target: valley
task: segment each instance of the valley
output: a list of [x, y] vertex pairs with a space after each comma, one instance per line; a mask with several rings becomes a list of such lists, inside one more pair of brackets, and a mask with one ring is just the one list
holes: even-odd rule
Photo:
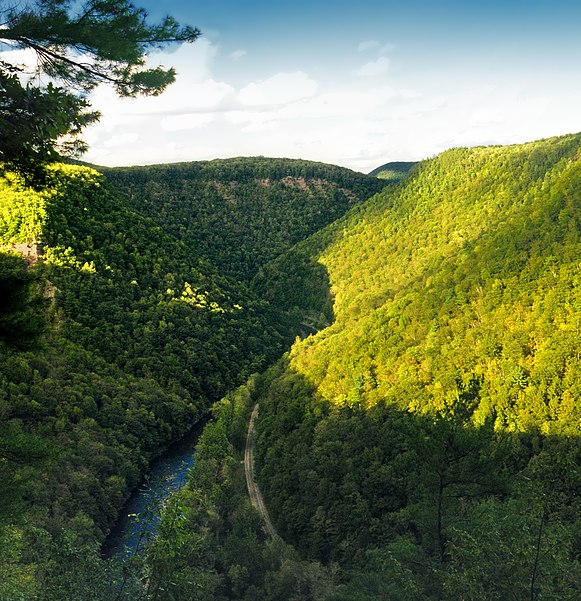
[[[297, 160], [256, 158], [112, 169], [64, 165], [51, 167], [50, 186], [36, 191], [12, 173], [1, 180], [0, 244], [43, 243], [43, 259], [30, 265], [13, 253], [0, 254], [3, 307], [0, 319], [0, 473], [7, 484], [0, 493], [0, 598], [52, 601], [58, 599], [358, 600], [386, 599], [575, 599], [580, 575], [579, 484], [580, 430], [579, 396], [581, 136], [571, 135], [518, 145], [454, 149], [414, 165], [401, 177], [380, 179], [329, 165]], [[99, 548], [127, 498], [154, 459], [209, 413], [187, 481], [165, 504], [155, 541], [125, 563], [100, 558]], [[249, 423], [253, 423], [255, 477], [278, 537], [271, 537], [248, 497], [243, 462]]]

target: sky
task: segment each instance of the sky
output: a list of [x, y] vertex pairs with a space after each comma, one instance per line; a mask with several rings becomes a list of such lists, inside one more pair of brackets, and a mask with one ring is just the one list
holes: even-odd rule
[[517, 143], [581, 130], [581, 3], [577, 0], [430, 0], [358, 0], [308, 0], [278, 1], [214, 0], [205, 2], [182, 0], [134, 0], [148, 10], [153, 21], [168, 14], [203, 31], [196, 43], [149, 56], [150, 63], [176, 67], [178, 80], [158, 98], [118, 99], [110, 88], [100, 87], [91, 96], [92, 105], [103, 113], [100, 123], [86, 130], [85, 138], [91, 147], [83, 160], [108, 166], [161, 163], [256, 155], [307, 159], [340, 165], [365, 173], [388, 161], [417, 160], [435, 155], [451, 147]]

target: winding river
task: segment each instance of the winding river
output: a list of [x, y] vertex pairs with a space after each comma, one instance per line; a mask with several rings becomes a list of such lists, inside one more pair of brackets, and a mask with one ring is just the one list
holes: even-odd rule
[[159, 522], [161, 508], [169, 496], [185, 484], [188, 470], [193, 466], [195, 447], [200, 434], [207, 420], [203, 419], [197, 424], [181, 439], [173, 444], [159, 457], [152, 462], [147, 476], [132, 494], [122, 508], [117, 521], [102, 546], [102, 555], [107, 558], [123, 555], [131, 555], [139, 551], [148, 539], [155, 536]]

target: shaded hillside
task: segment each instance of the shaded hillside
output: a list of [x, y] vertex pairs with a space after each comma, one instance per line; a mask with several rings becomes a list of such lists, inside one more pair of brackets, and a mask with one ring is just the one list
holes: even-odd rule
[[[0, 323], [0, 473], [5, 483], [0, 495], [0, 532], [0, 598], [9, 599], [12, 584], [16, 597], [56, 599], [70, 596], [57, 582], [64, 574], [51, 572], [55, 560], [78, 580], [87, 576], [75, 562], [93, 562], [91, 551], [110, 526], [129, 490], [139, 482], [149, 460], [185, 431], [222, 395], [276, 358], [281, 350], [281, 340], [272, 325], [265, 305], [246, 286], [221, 273], [190, 246], [126, 204], [96, 171], [81, 167], [57, 166], [50, 173], [50, 186], [40, 193], [28, 188], [11, 174], [0, 180], [0, 244], [43, 240], [44, 260], [32, 267], [14, 253], [0, 253], [0, 288], [8, 293], [2, 296]], [[90, 547], [67, 558], [57, 554], [86, 544]]]
[[389, 162], [371, 171], [368, 175], [392, 182], [397, 182], [403, 179], [417, 163], [418, 162]]
[[351, 207], [365, 200], [383, 188], [385, 184], [365, 175], [335, 166], [298, 160], [257, 157], [219, 160], [190, 163], [109, 169], [103, 171], [116, 189], [124, 192], [129, 204], [135, 209], [154, 220], [160, 227], [212, 262], [220, 272], [238, 279], [250, 280], [262, 266], [301, 240], [340, 217]]

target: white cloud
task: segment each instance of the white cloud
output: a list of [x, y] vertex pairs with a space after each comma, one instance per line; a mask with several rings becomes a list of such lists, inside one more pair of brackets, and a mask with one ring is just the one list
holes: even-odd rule
[[[433, 155], [451, 146], [522, 141], [581, 129], [578, 107], [581, 90], [577, 84], [571, 83], [571, 92], [566, 98], [541, 95], [537, 81], [521, 73], [521, 86], [500, 77], [494, 81], [472, 74], [472, 78], [443, 77], [392, 67], [387, 55], [394, 47], [374, 40], [362, 41], [358, 50], [371, 54], [358, 56], [362, 66], [352, 73], [357, 79], [345, 78], [344, 64], [336, 69], [338, 76], [333, 80], [334, 71], [318, 71], [317, 79], [296, 67], [261, 80], [255, 74], [251, 60], [244, 60], [244, 70], [233, 68], [234, 53], [221, 55], [218, 47], [205, 39], [180, 49], [169, 56], [155, 56], [165, 64], [177, 66], [177, 82], [158, 98], [119, 99], [105, 86], [94, 93], [92, 102], [104, 113], [101, 123], [88, 129], [86, 139], [92, 147], [85, 160], [107, 165], [155, 163], [247, 155], [283, 156], [316, 160], [342, 165], [366, 172], [389, 160], [413, 160]], [[223, 73], [230, 73], [229, 78], [219, 78], [215, 66], [220, 60]], [[382, 85], [385, 72], [390, 74], [389, 85]], [[252, 83], [238, 83], [241, 76]]]
[[228, 123], [236, 126], [240, 126], [240, 131], [246, 133], [270, 131], [279, 127], [280, 115], [279, 111], [273, 110], [262, 111], [258, 110], [247, 110], [238, 110], [230, 111], [224, 114], [224, 120]]
[[349, 118], [363, 114], [370, 115], [375, 111], [400, 95], [392, 86], [382, 86], [366, 90], [347, 89], [336, 90], [318, 95], [310, 99], [288, 105], [281, 110], [281, 116], [290, 119], [314, 119]]
[[391, 43], [387, 43], [382, 45], [379, 41], [375, 40], [367, 40], [359, 43], [358, 48], [358, 52], [376, 51], [380, 55], [387, 54], [395, 49], [395, 45]]
[[379, 48], [378, 53], [381, 55], [387, 54], [391, 52], [396, 48], [395, 44], [391, 43], [388, 43]]
[[248, 54], [246, 50], [240, 49], [236, 50], [230, 54], [230, 58], [236, 61], [237, 61], [244, 57]]
[[384, 73], [388, 70], [390, 64], [390, 60], [386, 57], [382, 56], [376, 60], [367, 63], [361, 67], [356, 71], [356, 75], [360, 77], [375, 77], [380, 75]]
[[127, 146], [137, 141], [139, 137], [137, 133], [119, 133], [121, 134], [114, 135], [107, 139], [102, 145], [106, 148], [119, 148]]
[[109, 86], [99, 86], [91, 95], [90, 99], [93, 106], [102, 112], [103, 117], [98, 127], [102, 130], [119, 127], [127, 127], [137, 119], [145, 117], [188, 115], [195, 113], [208, 113], [234, 102], [235, 90], [231, 85], [214, 79], [211, 72], [211, 65], [219, 50], [204, 39], [204, 43], [198, 42], [192, 45], [185, 45], [168, 57], [164, 56], [165, 62], [174, 66], [178, 72], [175, 83], [168, 87], [164, 93], [156, 97], [119, 98]]
[[192, 113], [187, 114], [164, 117], [161, 122], [161, 126], [164, 131], [171, 132], [194, 129], [203, 127], [213, 122], [216, 118], [214, 114], [208, 113]]
[[10, 64], [23, 67], [27, 71], [32, 72], [37, 68], [38, 62], [36, 53], [32, 49], [6, 50], [0, 53], [0, 59]]
[[284, 105], [305, 98], [312, 96], [318, 88], [318, 84], [305, 73], [301, 71], [291, 73], [286, 73], [282, 72], [275, 75], [264, 81], [252, 82], [239, 91], [238, 98], [242, 104], [248, 106], [275, 105]]
[[376, 40], [367, 40], [359, 43], [358, 48], [358, 52], [363, 52], [380, 48], [381, 46], [380, 42]]

